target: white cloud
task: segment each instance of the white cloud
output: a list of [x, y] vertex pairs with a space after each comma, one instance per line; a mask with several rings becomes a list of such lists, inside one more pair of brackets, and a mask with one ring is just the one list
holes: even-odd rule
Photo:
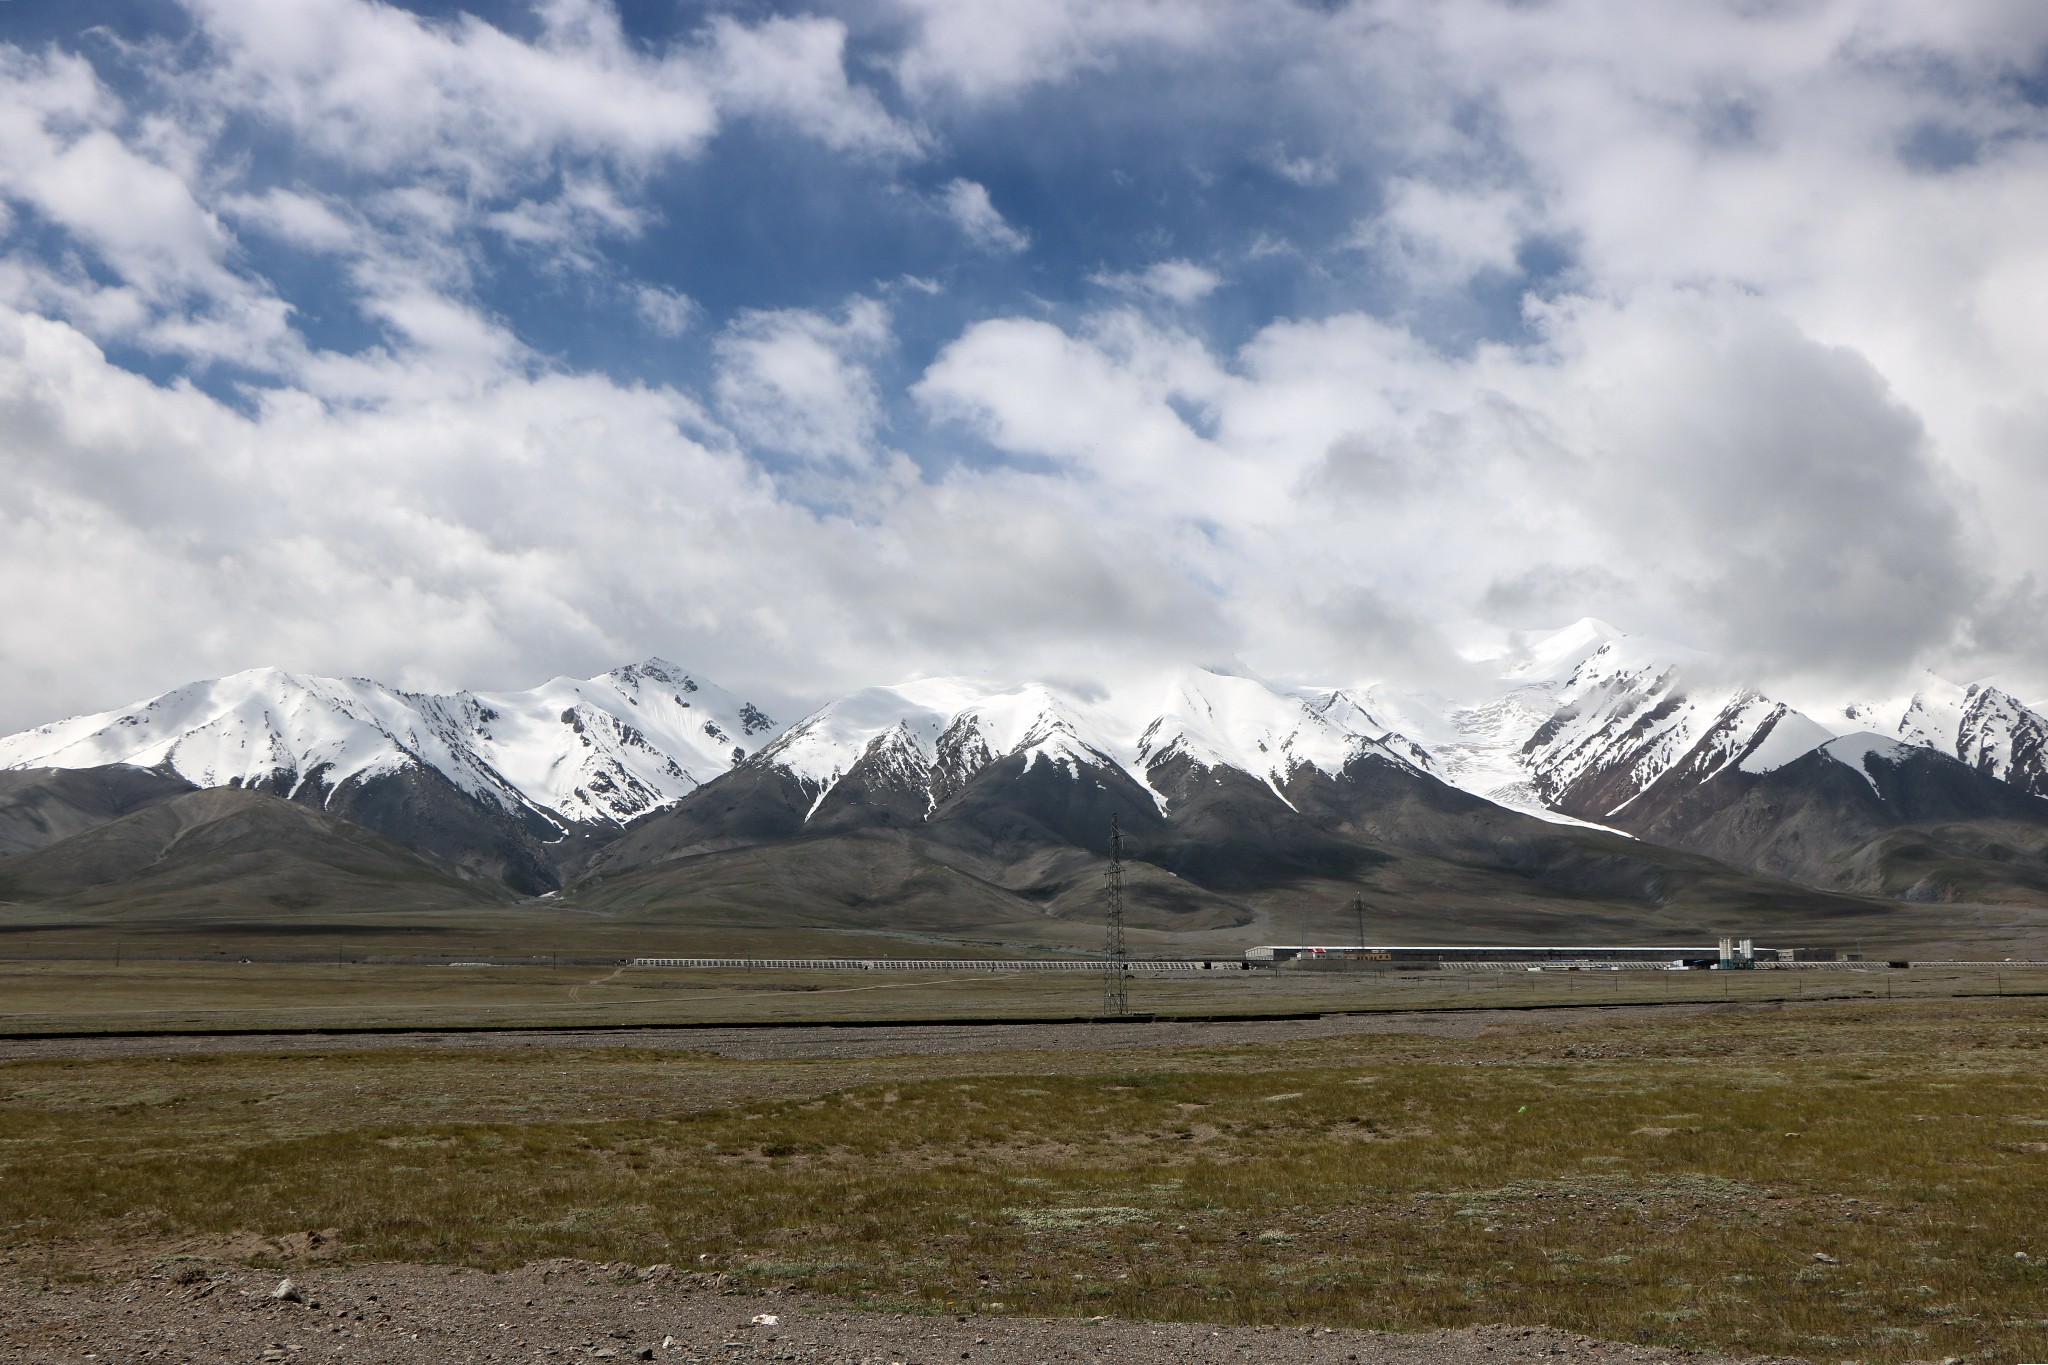
[[980, 183], [964, 179], [955, 179], [947, 184], [941, 195], [945, 211], [971, 242], [984, 250], [996, 253], [1013, 253], [1025, 251], [1030, 243], [1029, 234], [1011, 226], [994, 206], [987, 189]]
[[836, 149], [901, 153], [917, 149], [917, 135], [893, 122], [869, 92], [850, 85], [843, 67], [844, 27], [833, 20], [772, 18], [752, 28], [726, 18], [711, 23], [704, 42], [650, 54], [626, 40], [611, 0], [548, 0], [540, 38], [529, 43], [470, 15], [442, 24], [372, 0], [182, 0], [225, 59], [212, 73], [211, 96], [228, 105], [255, 109], [338, 161], [372, 170], [440, 168], [487, 195], [526, 179], [557, 153], [581, 153], [631, 168], [697, 152], [717, 129], [721, 110], [783, 119]]
[[916, 25], [915, 37], [899, 59], [899, 73], [907, 88], [926, 96], [949, 92], [975, 101], [1001, 98], [1033, 85], [1061, 80], [1076, 71], [1112, 65], [1125, 50], [1171, 51], [1199, 46], [1209, 41], [1229, 7], [1221, 0], [1042, 0], [1026, 5], [1003, 0], [897, 0], [897, 5]]
[[693, 154], [715, 131], [718, 112], [708, 84], [686, 53], [655, 59], [627, 47], [611, 8], [594, 0], [561, 0], [546, 11], [552, 21], [540, 42], [527, 43], [472, 17], [436, 24], [396, 7], [357, 0], [184, 0], [224, 60], [212, 73], [212, 98], [234, 107], [252, 108], [335, 160], [371, 170], [439, 168], [488, 194], [532, 174], [538, 161], [572, 149], [642, 165], [662, 156]]
[[[1161, 535], [1110, 534], [1057, 490], [1006, 472], [883, 484], [861, 520], [815, 514], [789, 500], [682, 394], [588, 376], [547, 374], [387, 395], [375, 405], [338, 407], [299, 393], [275, 392], [255, 414], [239, 413], [192, 389], [159, 387], [114, 366], [74, 328], [0, 311], [0, 482], [0, 589], [14, 606], [0, 618], [0, 662], [13, 682], [0, 705], [0, 727], [30, 725], [82, 706], [112, 705], [188, 679], [267, 662], [309, 671], [365, 673], [413, 686], [528, 684], [562, 670], [593, 672], [656, 649], [764, 698], [816, 697], [856, 677], [895, 676], [912, 657], [1023, 674], [1063, 662], [1081, 671], [1113, 666], [1134, 647], [1148, 655], [1214, 652], [1223, 637], [1213, 601], [1183, 579]], [[832, 344], [876, 344], [883, 332], [871, 308], [857, 302], [837, 319], [760, 318], [753, 339], [824, 332]], [[786, 393], [835, 393], [833, 382], [766, 364]]]
[[1440, 356], [1399, 329], [1355, 316], [1272, 324], [1234, 357], [1215, 358], [1189, 339], [1116, 314], [1086, 336], [1023, 320], [979, 324], [941, 355], [916, 390], [928, 407], [1021, 458], [1058, 461], [1094, 483], [1105, 520], [1126, 526], [1148, 518], [1206, 528], [1200, 566], [1224, 584], [1247, 647], [1291, 665], [1351, 676], [1379, 667], [1333, 631], [1370, 597], [1379, 640], [1400, 621], [1449, 623], [1531, 596], [1530, 569], [1602, 600], [1578, 606], [1677, 632], [1778, 674], [1806, 669], [1853, 679], [1945, 647], [1979, 591], [1986, 563], [1924, 431], [1862, 355], [1815, 341], [1770, 306], [1729, 291], [1652, 291], [1622, 302], [1573, 301], [1539, 317], [1544, 344], [1525, 353], [1490, 347], [1463, 361]]
[[667, 337], [676, 337], [685, 333], [696, 320], [701, 311], [698, 305], [686, 295], [667, 287], [642, 284], [635, 287], [632, 298], [636, 309], [643, 320], [656, 334]]
[[235, 221], [277, 237], [304, 250], [326, 254], [346, 254], [362, 244], [367, 231], [346, 208], [305, 193], [273, 187], [257, 195], [229, 195], [221, 201], [222, 210]]
[[1352, 241], [1360, 247], [1386, 254], [1395, 269], [1409, 284], [1426, 289], [1461, 287], [1483, 271], [1515, 273], [1519, 246], [1534, 216], [1518, 195], [1507, 192], [1453, 188], [1402, 178], [1387, 186], [1387, 205], [1379, 216], [1360, 226]]
[[1127, 313], [1098, 316], [1087, 335], [1071, 336], [1049, 323], [1015, 318], [978, 324], [943, 350], [911, 392], [934, 417], [967, 425], [996, 447], [1016, 454], [1054, 461], [1088, 481], [1105, 514], [1120, 525], [1127, 514], [1219, 520], [1217, 504], [1228, 505], [1232, 517], [1272, 503], [1256, 485], [1264, 480], [1257, 470], [1241, 465], [1189, 423], [1214, 416], [1235, 383], [1197, 342], [1181, 334], [1160, 330]]
[[109, 282], [63, 262], [47, 267], [16, 256], [4, 281], [9, 301], [67, 316], [128, 342], [187, 350], [202, 357], [261, 365], [290, 344], [285, 323], [287, 307], [265, 287], [238, 276], [228, 262], [236, 244], [214, 213], [195, 196], [176, 162], [184, 149], [160, 131], [155, 149], [130, 143], [116, 132], [127, 113], [84, 60], [53, 52], [37, 57], [0, 45], [0, 198], [27, 206], [61, 229], [115, 279]]
[[1148, 294], [1185, 307], [1197, 303], [1224, 284], [1223, 278], [1213, 270], [1184, 259], [1170, 259], [1154, 263], [1140, 272], [1099, 273], [1089, 277], [1093, 283], [1125, 293]]
[[1290, 154], [1285, 145], [1275, 145], [1267, 154], [1266, 163], [1273, 172], [1289, 182], [1304, 188], [1330, 185], [1337, 181], [1337, 170], [1332, 158]]
[[[354, 178], [359, 205], [382, 204], [372, 221], [387, 231], [452, 239], [481, 229], [573, 270], [596, 269], [607, 238], [636, 238], [657, 219], [637, 198], [646, 179], [669, 162], [697, 157], [728, 120], [743, 118], [776, 125], [842, 154], [889, 159], [921, 155], [925, 136], [890, 116], [871, 90], [851, 82], [845, 66], [845, 27], [835, 19], [770, 17], [753, 26], [719, 16], [685, 40], [653, 50], [627, 39], [613, 0], [534, 0], [539, 32], [529, 40], [469, 14], [436, 21], [375, 0], [179, 0], [192, 14], [214, 60], [175, 80], [178, 100], [200, 125], [244, 115], [289, 138], [296, 152]], [[267, 226], [280, 231], [285, 204], [271, 204]]]
[[599, 246], [607, 237], [630, 238], [640, 235], [654, 215], [624, 202], [611, 186], [600, 180], [568, 176], [556, 194], [542, 200], [525, 199], [506, 209], [484, 214], [482, 224], [514, 245], [543, 252], [544, 259], [582, 269], [596, 269], [600, 263]]
[[1621, 305], [1575, 300], [1543, 324], [1563, 352], [1562, 370], [1580, 391], [1569, 405], [1545, 404], [1594, 475], [1580, 495], [1584, 515], [1623, 563], [1661, 566], [1650, 595], [1663, 616], [1691, 622], [1701, 641], [1773, 673], [1804, 666], [1848, 679], [1947, 645], [1981, 588], [1982, 558], [1954, 484], [1938, 468], [1922, 421], [1899, 402], [1865, 355], [1814, 340], [1780, 312], [1740, 294], [1654, 291]]
[[913, 157], [925, 149], [924, 133], [893, 118], [870, 90], [851, 85], [845, 73], [845, 26], [837, 20], [814, 18], [771, 18], [752, 28], [723, 17], [711, 24], [713, 59], [707, 68], [723, 108], [778, 119], [839, 152]]
[[[75, 331], [36, 319], [11, 317], [0, 323], [0, 413], [15, 439], [2, 456], [10, 486], [35, 493], [6, 504], [0, 579], [34, 609], [10, 614], [0, 646], [7, 660], [58, 673], [114, 669], [120, 689], [153, 677], [269, 657], [340, 669], [355, 650], [391, 674], [451, 675], [495, 660], [507, 666], [537, 646], [579, 653], [619, 649], [601, 601], [686, 544], [701, 588], [719, 579], [713, 547], [773, 531], [776, 500], [744, 464], [680, 437], [676, 425], [698, 420], [676, 396], [561, 376], [349, 412], [279, 394], [257, 417], [239, 416], [192, 390], [164, 390], [112, 367]], [[602, 564], [580, 553], [597, 536], [616, 551]], [[621, 519], [648, 538], [636, 547], [619, 534]]]
[[874, 299], [850, 299], [837, 319], [803, 309], [744, 313], [719, 336], [715, 346], [718, 362], [715, 388], [721, 414], [739, 435], [761, 448], [813, 462], [865, 468], [878, 459], [875, 440], [882, 421], [881, 397], [867, 363], [891, 344], [888, 310]]

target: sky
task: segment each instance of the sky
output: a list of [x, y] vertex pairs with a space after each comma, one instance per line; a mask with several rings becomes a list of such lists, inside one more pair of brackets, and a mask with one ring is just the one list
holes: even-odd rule
[[0, 0], [0, 727], [13, 729], [260, 664], [430, 688], [514, 688], [656, 654], [785, 707], [905, 676], [971, 672], [1100, 688], [1142, 666], [1233, 661], [1283, 682], [1457, 684], [1476, 639], [1593, 616], [1710, 651], [1764, 685], [1881, 694], [1919, 673], [2048, 683], [2048, 7], [2023, 0], [797, 0]]

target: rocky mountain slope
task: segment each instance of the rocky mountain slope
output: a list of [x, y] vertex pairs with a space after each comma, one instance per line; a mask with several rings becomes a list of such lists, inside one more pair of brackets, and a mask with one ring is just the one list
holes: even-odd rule
[[338, 909], [372, 907], [394, 914], [485, 908], [506, 903], [510, 896], [357, 825], [305, 805], [244, 788], [188, 790], [27, 852], [0, 859], [0, 900], [38, 912], [117, 916], [121, 918], [267, 922]]
[[120, 764], [79, 770], [33, 769], [0, 772], [0, 856], [34, 850], [195, 790], [194, 784], [180, 778]]
[[1753, 756], [1697, 784], [1668, 778], [1653, 786], [1626, 811], [1630, 828], [1642, 837], [1808, 885], [1910, 900], [2048, 903], [2048, 803], [1954, 756], [1873, 733], [1842, 736], [1782, 762]]

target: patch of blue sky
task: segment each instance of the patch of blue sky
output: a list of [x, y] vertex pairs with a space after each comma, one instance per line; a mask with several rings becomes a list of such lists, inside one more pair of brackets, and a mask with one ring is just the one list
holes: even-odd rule
[[97, 30], [127, 42], [181, 38], [191, 33], [191, 21], [182, 9], [163, 0], [0, 0], [0, 40], [31, 49], [53, 43], [66, 48], [75, 48], [80, 38]]
[[1983, 139], [1974, 131], [1954, 124], [1930, 119], [1917, 124], [1898, 142], [1898, 154], [1905, 164], [1918, 170], [1933, 172], [1945, 172], [1976, 164], [1983, 147]]

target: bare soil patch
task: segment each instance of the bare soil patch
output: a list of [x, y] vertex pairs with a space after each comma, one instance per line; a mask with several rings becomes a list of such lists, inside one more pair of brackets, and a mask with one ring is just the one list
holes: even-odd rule
[[112, 1268], [97, 1282], [50, 1284], [15, 1275], [0, 1278], [0, 1361], [376, 1361], [399, 1365], [441, 1365], [446, 1362], [773, 1360], [873, 1365], [921, 1365], [964, 1360], [1000, 1364], [1107, 1360], [1147, 1365], [1491, 1365], [1520, 1360], [1590, 1364], [1724, 1365], [1726, 1358], [1662, 1348], [1626, 1346], [1545, 1328], [1493, 1326], [1403, 1335], [1312, 1326], [1269, 1328], [1133, 1321], [882, 1313], [782, 1291], [740, 1291], [718, 1276], [678, 1273], [670, 1268], [554, 1261], [494, 1274], [431, 1266], [385, 1265], [309, 1270], [291, 1277], [293, 1298], [276, 1298], [280, 1276], [231, 1265], [181, 1259], [147, 1267]]

